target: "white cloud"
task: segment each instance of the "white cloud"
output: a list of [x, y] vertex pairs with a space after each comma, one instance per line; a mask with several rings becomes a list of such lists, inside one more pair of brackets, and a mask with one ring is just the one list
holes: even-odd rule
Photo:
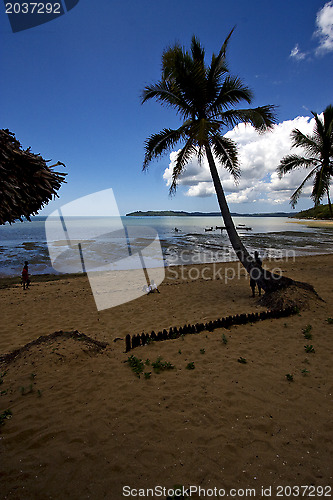
[[306, 57], [307, 53], [303, 52], [300, 51], [299, 46], [297, 43], [294, 48], [291, 50], [290, 55], [291, 58], [294, 58], [298, 60], [302, 60]]
[[319, 46], [316, 52], [321, 53], [327, 52], [333, 50], [333, 1], [328, 1], [324, 6], [318, 13], [316, 19], [317, 30], [314, 34], [319, 37], [320, 41]]
[[[333, 0], [328, 1], [330, 2], [325, 3], [324, 7], [319, 10], [316, 17], [316, 30], [313, 35], [317, 38], [319, 38], [319, 45], [313, 52], [317, 55], [322, 55], [328, 52], [333, 51]], [[304, 60], [311, 52], [304, 52], [300, 50], [298, 43], [297, 43], [290, 53], [290, 57], [296, 60]]]
[[[227, 133], [226, 137], [233, 139], [237, 144], [242, 175], [237, 186], [227, 170], [218, 167], [219, 174], [229, 203], [255, 203], [259, 201], [265, 201], [274, 205], [283, 202], [288, 202], [293, 191], [298, 187], [305, 177], [305, 171], [301, 169], [286, 175], [280, 180], [276, 172], [276, 168], [279, 164], [282, 157], [290, 153], [291, 149], [290, 133], [294, 128], [298, 128], [305, 133], [311, 133], [314, 126], [314, 119], [305, 116], [300, 116], [292, 120], [285, 121], [275, 126], [273, 130], [264, 134], [258, 134], [252, 126], [242, 124]], [[212, 183], [207, 160], [203, 159], [201, 165], [193, 158], [180, 178], [178, 184], [184, 188], [186, 196], [195, 197], [203, 197], [215, 195], [214, 187]], [[167, 186], [171, 185], [173, 167], [176, 159], [177, 151], [170, 154], [170, 163], [163, 176]], [[304, 193], [309, 196], [311, 190], [311, 181]], [[300, 149], [294, 151], [302, 154]]]

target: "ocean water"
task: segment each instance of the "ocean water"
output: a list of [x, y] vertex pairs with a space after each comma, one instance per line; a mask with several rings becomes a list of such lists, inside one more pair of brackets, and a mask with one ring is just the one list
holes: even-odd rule
[[[221, 217], [122, 217], [122, 225], [118, 218], [106, 217], [74, 218], [66, 219], [66, 232], [58, 221], [49, 220], [46, 227], [45, 218], [37, 217], [31, 222], [18, 222], [12, 225], [0, 226], [0, 277], [20, 275], [24, 261], [29, 261], [29, 271], [33, 274], [79, 272], [86, 270], [101, 269], [106, 265], [111, 263], [117, 268], [137, 267], [138, 260], [130, 257], [137, 255], [143, 256], [146, 267], [155, 267], [196, 263], [223, 262], [236, 259], [226, 232], [215, 227], [224, 225]], [[261, 257], [276, 259], [286, 256], [333, 253], [333, 228], [312, 228], [300, 224], [292, 223], [290, 219], [278, 217], [234, 217], [234, 222], [245, 245], [250, 252], [259, 251]], [[158, 236], [162, 252], [156, 239]]]

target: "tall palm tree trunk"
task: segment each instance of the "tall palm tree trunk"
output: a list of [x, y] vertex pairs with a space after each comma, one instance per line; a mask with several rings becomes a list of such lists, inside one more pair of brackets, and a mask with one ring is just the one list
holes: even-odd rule
[[329, 185], [327, 188], [327, 194], [329, 209], [331, 218], [333, 219], [333, 212], [330, 196], [329, 189]]
[[259, 267], [254, 258], [249, 253], [242, 242], [237, 232], [233, 221], [230, 212], [225, 196], [224, 192], [217, 170], [213, 156], [209, 145], [206, 143], [205, 148], [206, 154], [218, 201], [226, 229], [232, 246], [239, 260], [250, 275], [252, 277], [256, 280], [259, 286], [264, 289], [265, 292], [271, 292], [292, 283], [291, 279], [274, 275], [268, 271]]
[[230, 212], [225, 196], [224, 192], [217, 170], [213, 156], [209, 145], [206, 145], [205, 149], [207, 158], [217, 197], [221, 212], [228, 235], [233, 248], [238, 258], [249, 273], [250, 270], [249, 263], [253, 260], [249, 253], [243, 244], [237, 232], [233, 221]]

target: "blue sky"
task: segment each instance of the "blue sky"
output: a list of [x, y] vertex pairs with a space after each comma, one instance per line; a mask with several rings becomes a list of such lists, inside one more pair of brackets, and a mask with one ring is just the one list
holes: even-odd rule
[[[289, 132], [296, 125], [311, 132], [310, 109], [320, 113], [332, 102], [333, 60], [333, 2], [294, 0], [287, 2], [248, 1], [198, 0], [141, 1], [80, 0], [76, 7], [61, 17], [43, 25], [16, 33], [12, 32], [2, 4], [0, 27], [1, 46], [0, 51], [2, 74], [1, 83], [0, 128], [9, 128], [25, 147], [55, 162], [59, 160], [67, 164], [67, 183], [59, 191], [60, 199], [50, 203], [42, 212], [46, 215], [65, 203], [100, 190], [112, 187], [121, 214], [135, 210], [159, 210], [216, 211], [217, 203], [204, 164], [200, 172], [196, 162], [192, 162], [174, 197], [167, 195], [173, 156], [167, 156], [152, 164], [148, 173], [141, 172], [145, 137], [165, 127], [176, 127], [180, 124], [175, 113], [152, 101], [141, 106], [140, 94], [145, 85], [159, 79], [162, 50], [177, 41], [188, 47], [193, 33], [199, 37], [209, 58], [213, 51], [217, 52], [232, 27], [237, 25], [229, 46], [228, 57], [230, 72], [239, 76], [255, 93], [254, 105], [274, 104], [278, 106], [278, 128], [268, 137], [257, 137], [249, 127], [228, 132], [238, 142], [244, 174], [239, 187], [234, 187], [227, 175], [221, 173], [232, 212], [290, 211], [289, 196], [302, 179], [302, 172], [284, 179], [279, 186], [274, 170], [276, 162], [289, 151]], [[313, 206], [307, 192], [298, 204], [299, 210]]]

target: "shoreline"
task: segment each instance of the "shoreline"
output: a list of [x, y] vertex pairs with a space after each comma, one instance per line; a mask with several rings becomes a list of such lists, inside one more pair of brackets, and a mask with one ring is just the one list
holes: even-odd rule
[[[64, 279], [78, 278], [83, 276], [87, 276], [87, 273], [80, 272], [66, 273], [49, 273], [30, 273], [34, 282], [39, 282], [56, 281]], [[263, 262], [281, 262], [293, 258], [299, 259], [300, 258], [314, 258], [319, 256], [332, 255], [333, 252], [318, 252], [295, 255], [293, 250], [286, 250], [286, 255], [284, 256], [262, 258]], [[202, 266], [234, 264], [239, 262], [236, 256], [232, 259], [221, 261], [210, 261], [198, 263], [199, 262], [190, 262], [187, 258], [183, 264], [174, 264], [164, 265], [165, 270], [169, 269], [192, 266]], [[11, 286], [18, 285], [21, 281], [21, 276], [19, 271], [16, 275], [0, 275], [0, 288], [7, 288]], [[33, 269], [33, 264], [29, 266]], [[295, 222], [301, 224], [303, 222]], [[162, 269], [162, 266], [158, 267]]]

